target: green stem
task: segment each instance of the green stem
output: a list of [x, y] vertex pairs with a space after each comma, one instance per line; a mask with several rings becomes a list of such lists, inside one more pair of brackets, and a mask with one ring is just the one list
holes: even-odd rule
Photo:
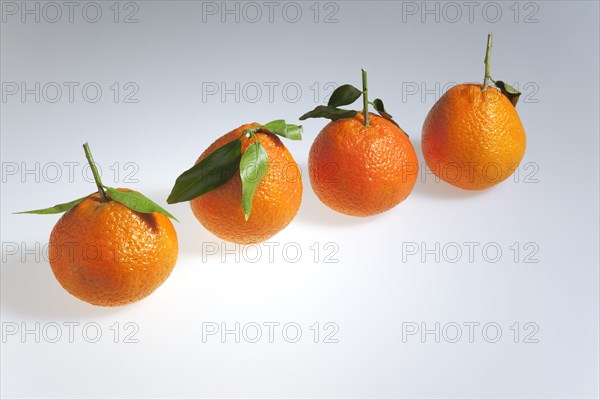
[[95, 163], [94, 162], [88, 143], [85, 143], [83, 146], [85, 154], [91, 169], [98, 189], [98, 193], [100, 194], [102, 202], [108, 202], [108, 199], [105, 193], [101, 179]]
[[487, 42], [486, 52], [484, 60], [485, 68], [484, 82], [483, 83], [482, 91], [487, 90], [490, 78], [490, 68], [489, 61], [491, 49], [493, 44], [492, 41], [492, 33], [488, 33]]
[[367, 127], [369, 126], [369, 121], [368, 104], [369, 106], [368, 97], [367, 72], [363, 69], [361, 69], [362, 73], [362, 77], [363, 99], [363, 108], [364, 126]]

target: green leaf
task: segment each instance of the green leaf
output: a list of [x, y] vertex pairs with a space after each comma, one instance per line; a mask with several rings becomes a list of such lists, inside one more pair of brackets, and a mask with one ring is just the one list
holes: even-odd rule
[[496, 81], [494, 82], [496, 86], [510, 101], [515, 108], [521, 94], [518, 90], [506, 83], [502, 81]]
[[325, 118], [330, 119], [334, 121], [340, 119], [347, 118], [351, 118], [357, 115], [357, 111], [353, 110], [347, 110], [339, 109], [334, 107], [324, 106], [320, 105], [311, 111], [307, 112], [298, 119], [303, 120], [310, 118]]
[[181, 174], [177, 179], [167, 200], [167, 203], [171, 204], [191, 200], [220, 186], [231, 178], [238, 168], [241, 156], [241, 139], [238, 138], [216, 150], [191, 168]]
[[49, 208], [34, 210], [19, 212], [14, 213], [16, 214], [53, 214], [62, 213], [67, 211], [75, 206], [80, 203], [88, 197], [92, 195], [92, 194], [72, 201], [71, 202], [59, 204]]
[[302, 140], [302, 126], [294, 125], [290, 124], [286, 124], [284, 120], [276, 120], [263, 125], [263, 128], [274, 134], [293, 140]]
[[286, 133], [285, 137], [290, 139], [293, 140], [301, 140], [302, 138], [303, 127], [300, 125], [286, 124]]
[[372, 103], [377, 112], [384, 118], [388, 120], [394, 124], [403, 131], [403, 132], [408, 138], [408, 134], [403, 130], [400, 127], [393, 119], [392, 115], [391, 115], [385, 111], [384, 102], [380, 99], [375, 99]]
[[253, 197], [256, 190], [267, 172], [268, 166], [268, 156], [263, 146], [257, 141], [248, 146], [241, 158], [240, 165], [240, 173], [242, 184], [242, 207], [244, 211], [246, 222], [249, 218], [251, 210]]
[[375, 99], [372, 104], [376, 110], [380, 115], [386, 119], [390, 120], [394, 117], [385, 111], [383, 100], [379, 99]]
[[328, 105], [330, 107], [337, 107], [351, 104], [355, 101], [361, 96], [363, 92], [355, 87], [349, 84], [345, 84], [337, 88], [332, 94], [329, 100]]
[[157, 204], [139, 192], [131, 190], [127, 191], [120, 191], [114, 188], [104, 186], [110, 198], [115, 201], [124, 205], [134, 211], [142, 213], [150, 213], [157, 212], [175, 220], [178, 221], [174, 216]]

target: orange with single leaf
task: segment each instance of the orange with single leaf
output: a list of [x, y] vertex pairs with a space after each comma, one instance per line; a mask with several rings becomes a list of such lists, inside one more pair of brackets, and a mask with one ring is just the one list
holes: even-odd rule
[[455, 86], [446, 92], [436, 103], [427, 116], [423, 126], [422, 137], [422, 149], [426, 163], [433, 173], [443, 180], [457, 187], [470, 190], [477, 190], [489, 188], [511, 176], [522, 160], [526, 149], [526, 137], [524, 129], [515, 107], [519, 93], [508, 85], [501, 81], [494, 82], [501, 90], [488, 86], [489, 74], [489, 54], [491, 47], [491, 35], [490, 35], [485, 59], [486, 69], [486, 76], [484, 84], [463, 84]]

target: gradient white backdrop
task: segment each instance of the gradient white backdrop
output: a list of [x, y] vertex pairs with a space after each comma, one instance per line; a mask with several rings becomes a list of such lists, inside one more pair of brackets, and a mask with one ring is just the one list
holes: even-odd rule
[[[3, 398], [598, 398], [599, 394], [599, 100], [599, 3], [594, 1], [470, 2], [333, 1], [219, 2], [186, 1], [74, 2], [1, 1], [1, 244], [1, 394]], [[82, 143], [89, 142], [106, 184], [136, 188], [163, 205], [174, 181], [215, 138], [244, 123], [284, 118], [293, 124], [306, 111], [323, 102], [335, 84], [360, 83], [360, 67], [368, 70], [371, 96], [380, 98], [409, 135], [421, 160], [420, 133], [424, 117], [444, 89], [453, 83], [482, 81], [486, 34], [494, 33], [491, 67], [493, 77], [517, 84], [524, 93], [517, 107], [527, 133], [527, 151], [518, 175], [492, 189], [476, 193], [462, 191], [422, 173], [412, 195], [395, 209], [376, 217], [359, 219], [334, 213], [317, 200], [305, 175], [309, 146], [327, 120], [305, 120], [303, 142], [285, 142], [303, 170], [304, 198], [297, 218], [272, 240], [273, 256], [265, 245], [255, 263], [256, 251], [222, 243], [196, 221], [186, 203], [167, 207], [179, 218], [180, 259], [169, 280], [150, 297], [134, 305], [112, 309], [93, 307], [67, 294], [54, 279], [43, 250], [58, 216], [13, 215], [15, 211], [44, 207], [76, 198], [95, 190], [86, 174]], [[240, 323], [239, 344], [234, 334], [205, 335], [211, 327], [234, 329]], [[266, 323], [278, 323], [271, 341]], [[254, 344], [256, 323], [262, 327], [262, 337]], [[294, 344], [295, 327], [303, 334]], [[468, 243], [476, 242], [471, 260]]]

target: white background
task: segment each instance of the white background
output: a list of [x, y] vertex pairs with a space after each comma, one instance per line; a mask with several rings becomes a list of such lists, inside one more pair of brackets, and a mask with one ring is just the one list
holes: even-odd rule
[[[22, 3], [2, 2], [1, 37], [2, 252], [1, 289], [1, 393], [3, 398], [215, 398], [219, 397], [420, 398], [587, 398], [599, 396], [598, 151], [598, 2], [475, 2], [472, 15], [463, 3], [386, 1], [276, 2], [271, 21], [266, 3], [227, 3], [237, 14], [222, 14], [222, 2], [99, 2], [102, 13], [97, 23], [86, 22], [95, 18], [95, 9], [78, 2], [70, 23], [67, 6], [61, 6], [62, 17], [54, 24], [55, 11], [43, 2], [26, 2], [27, 7], [40, 9], [39, 24], [31, 14], [22, 22]], [[163, 205], [174, 181], [214, 139], [244, 123], [284, 118], [293, 124], [301, 114], [324, 101], [333, 84], [360, 83], [360, 67], [368, 70], [371, 96], [383, 98], [389, 111], [408, 133], [421, 159], [420, 132], [424, 118], [442, 91], [453, 83], [482, 81], [486, 33], [495, 33], [491, 62], [492, 77], [518, 84], [524, 93], [517, 108], [527, 133], [527, 152], [517, 175], [488, 191], [464, 192], [422, 173], [411, 196], [399, 206], [379, 216], [361, 219], [337, 214], [318, 202], [305, 174], [309, 146], [327, 120], [305, 120], [303, 142], [285, 142], [303, 170], [304, 198], [297, 218], [273, 240], [273, 259], [264, 245], [257, 263], [249, 262], [257, 251], [223, 243], [197, 223], [186, 203], [167, 207], [179, 218], [180, 256], [170, 279], [150, 297], [134, 305], [112, 309], [93, 307], [67, 294], [54, 279], [43, 250], [58, 216], [13, 215], [15, 211], [45, 207], [83, 196], [95, 188], [83, 175], [85, 160], [81, 145], [88, 140], [107, 185], [136, 188]], [[54, 103], [55, 91], [22, 97], [6, 92], [12, 82], [30, 87], [56, 82], [64, 90]], [[202, 337], [208, 322], [249, 328], [237, 343], [233, 334]], [[82, 87], [91, 81], [102, 88], [102, 96], [94, 103], [83, 97]], [[439, 335], [405, 335], [409, 326], [434, 330], [439, 322]], [[285, 323], [295, 323], [303, 329], [301, 339], [293, 344], [294, 329], [282, 334]], [[252, 344], [252, 322], [264, 327], [260, 341]], [[208, 94], [214, 84], [233, 90], [234, 94]], [[235, 250], [207, 255], [206, 246]], [[77, 82], [72, 103], [65, 82]], [[414, 245], [439, 252], [411, 254]], [[268, 322], [280, 323], [269, 342]], [[133, 86], [137, 103], [123, 102]], [[35, 330], [39, 322], [39, 344], [33, 332], [22, 336], [23, 329]], [[477, 243], [472, 261], [465, 242]], [[295, 253], [290, 246], [302, 249], [298, 262], [291, 262]], [[324, 343], [334, 326], [336, 343]], [[133, 12], [137, 23], [124, 23], [123, 18]], [[77, 324], [70, 343], [67, 323]], [[133, 344], [124, 339], [137, 326]], [[497, 262], [491, 262], [497, 247], [503, 252]], [[120, 86], [119, 99], [114, 99], [114, 82]], [[59, 325], [63, 336], [51, 344]], [[477, 323], [470, 341], [468, 323]], [[456, 324], [463, 334], [454, 344]], [[102, 336], [92, 344], [96, 326]], [[457, 246], [463, 255], [452, 263]], [[314, 323], [321, 332], [315, 344]]]

